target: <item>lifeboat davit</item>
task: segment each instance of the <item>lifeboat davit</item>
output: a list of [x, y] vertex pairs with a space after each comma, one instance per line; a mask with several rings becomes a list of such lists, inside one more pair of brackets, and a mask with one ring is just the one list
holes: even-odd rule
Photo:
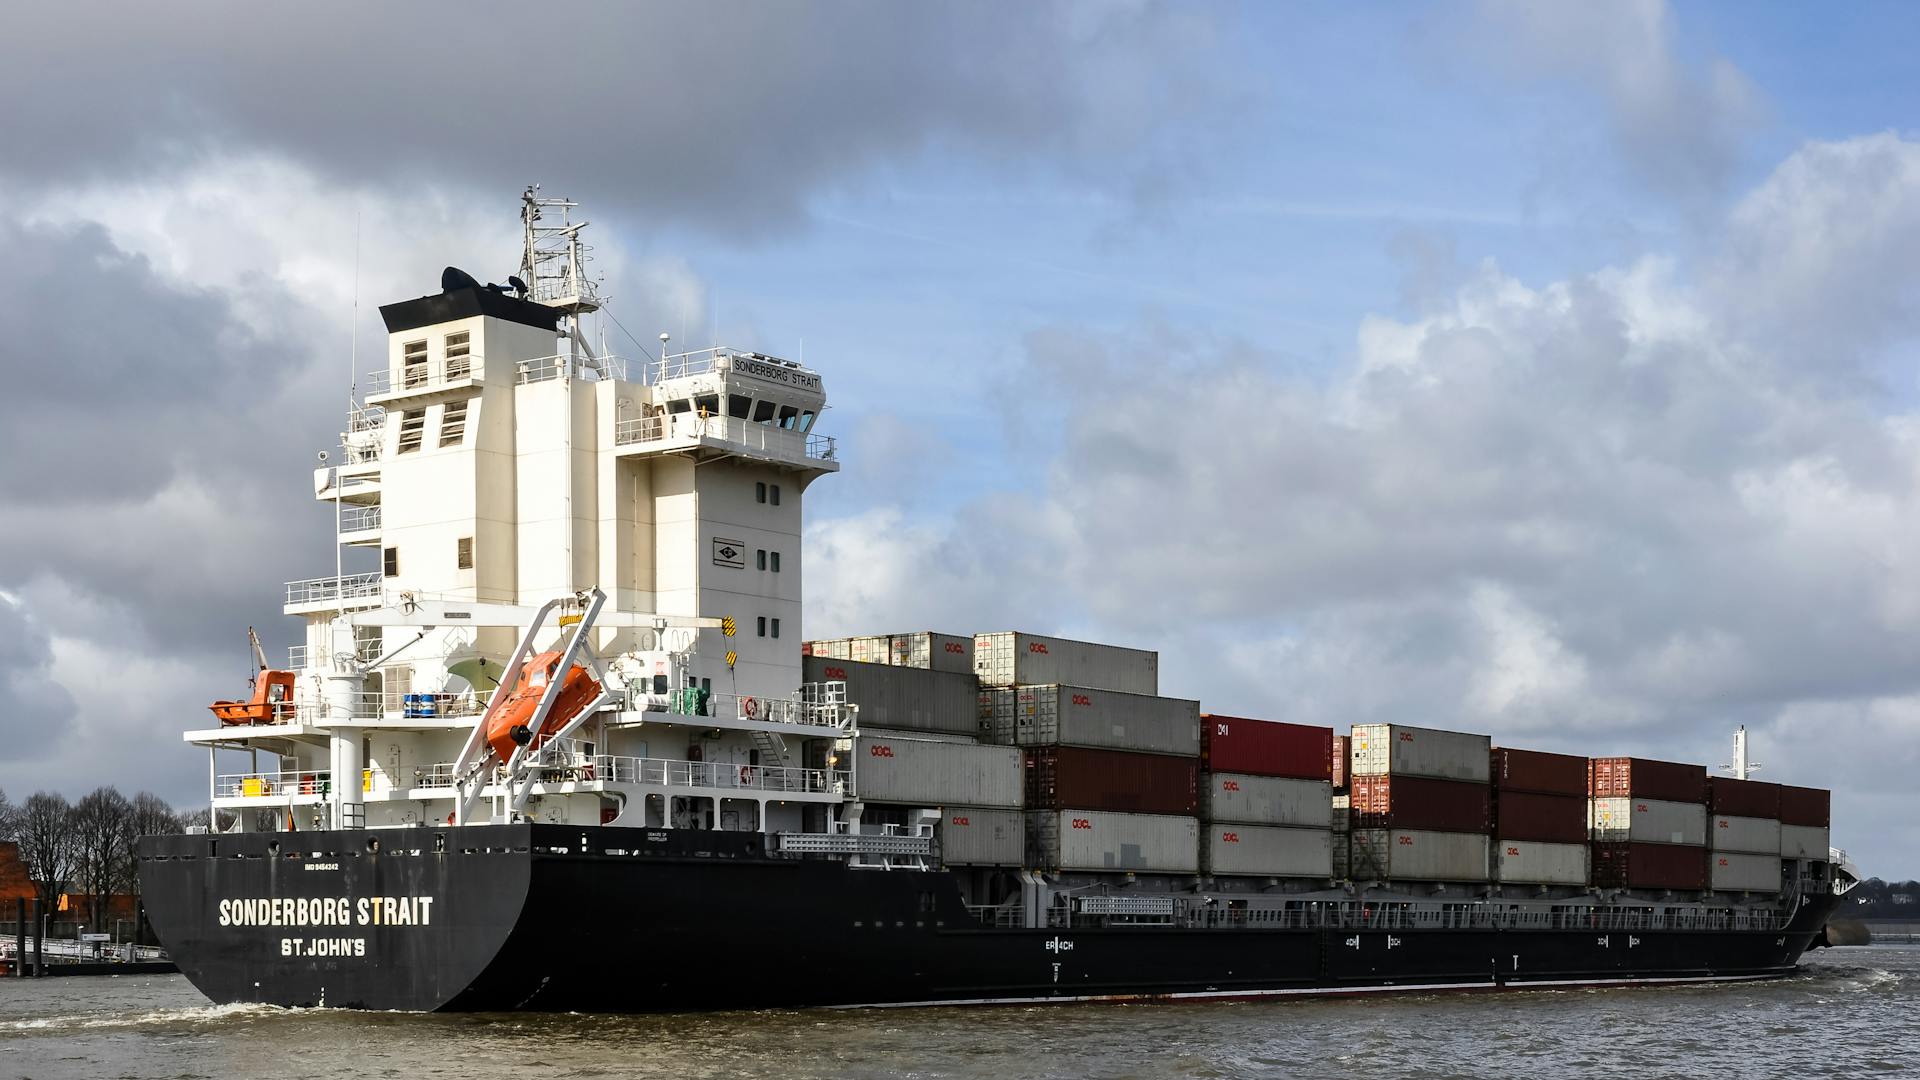
[[529, 725], [550, 682], [557, 677], [563, 653], [550, 650], [527, 659], [512, 691], [488, 716], [486, 729], [487, 743], [502, 763], [510, 761], [515, 749], [558, 731], [601, 695], [602, 687], [584, 667], [575, 664], [567, 671], [564, 682], [539, 732], [532, 731]]
[[248, 701], [218, 700], [209, 705], [210, 710], [219, 718], [223, 726], [270, 724], [291, 720], [294, 712], [294, 686], [295, 674], [291, 671], [262, 669], [255, 678], [252, 699]]

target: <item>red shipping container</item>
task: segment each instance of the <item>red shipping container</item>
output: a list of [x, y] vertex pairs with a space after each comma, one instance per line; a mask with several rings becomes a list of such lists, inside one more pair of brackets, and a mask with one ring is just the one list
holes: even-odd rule
[[1707, 799], [1707, 775], [1704, 766], [1625, 757], [1591, 758], [1589, 793], [1596, 798], [1614, 797], [1643, 798], [1675, 802], [1704, 804]]
[[1523, 791], [1495, 790], [1493, 794], [1493, 834], [1497, 839], [1530, 841], [1546, 843], [1585, 843], [1588, 836], [1588, 799], [1582, 795], [1543, 794]]
[[1830, 827], [1830, 790], [1782, 785], [1779, 788], [1779, 819], [1783, 825], [1818, 827]]
[[1708, 851], [1703, 847], [1635, 842], [1596, 842], [1591, 845], [1591, 875], [1594, 886], [1609, 888], [1704, 890], [1707, 886], [1709, 868]]
[[1212, 714], [1201, 714], [1201, 760], [1209, 771], [1324, 781], [1331, 780], [1333, 729]]
[[1198, 813], [1198, 765], [1194, 758], [1085, 747], [1046, 746], [1028, 749], [1025, 762], [1025, 800], [1027, 809], [1077, 809], [1189, 816]]
[[1717, 777], [1709, 779], [1709, 810], [1714, 814], [1770, 819], [1779, 817], [1781, 786], [1773, 783]]
[[1353, 776], [1350, 789], [1355, 828], [1389, 828], [1449, 832], [1486, 833], [1490, 823], [1490, 790], [1485, 784], [1402, 775]]
[[1494, 787], [1503, 790], [1586, 797], [1588, 793], [1588, 760], [1578, 756], [1507, 748], [1494, 748], [1491, 752], [1491, 782]]

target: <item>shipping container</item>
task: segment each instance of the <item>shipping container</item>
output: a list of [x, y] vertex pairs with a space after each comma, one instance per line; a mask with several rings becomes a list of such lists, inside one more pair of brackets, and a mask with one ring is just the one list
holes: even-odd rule
[[976, 865], [1021, 866], [1025, 858], [1025, 825], [1023, 811], [1013, 809], [946, 806], [937, 829], [943, 863], [949, 866]]
[[1595, 798], [1590, 801], [1590, 836], [1595, 841], [1626, 841], [1701, 846], [1707, 845], [1707, 817], [1704, 805], [1643, 798]]
[[1014, 743], [1024, 746], [1057, 745], [1090, 746], [1197, 757], [1199, 746], [1198, 702], [1062, 685], [1020, 687], [995, 696], [994, 732], [1012, 730]]
[[1023, 763], [1021, 754], [1016, 748], [888, 737], [862, 736], [855, 741], [855, 787], [862, 800], [880, 803], [901, 803], [934, 807], [948, 805], [1017, 808], [1022, 806]]
[[1215, 823], [1204, 826], [1202, 871], [1216, 875], [1330, 879], [1333, 875], [1333, 834], [1325, 829], [1274, 827], [1236, 823]]
[[1344, 830], [1350, 828], [1351, 821], [1350, 794], [1335, 794], [1332, 799], [1332, 828]]
[[1201, 754], [1203, 766], [1211, 771], [1323, 781], [1331, 781], [1333, 729], [1212, 714], [1201, 714]]
[[890, 663], [895, 666], [910, 667], [973, 675], [975, 671], [973, 655], [974, 638], [970, 635], [954, 635], [923, 631], [891, 636]]
[[1332, 860], [1332, 878], [1339, 880], [1347, 880], [1351, 879], [1350, 838], [1345, 830], [1333, 830], [1331, 834]]
[[1590, 845], [1592, 884], [1604, 888], [1653, 889], [1697, 891], [1707, 887], [1708, 853], [1704, 847], [1654, 843], [1620, 842], [1597, 842]]
[[1779, 892], [1782, 887], [1782, 868], [1780, 858], [1773, 854], [1755, 854], [1731, 852], [1714, 852], [1710, 862], [1710, 887], [1716, 891]]
[[1709, 845], [1715, 852], [1732, 852], [1764, 854], [1770, 856], [1778, 856], [1781, 844], [1781, 826], [1777, 819], [1713, 814], [1710, 821]]
[[1336, 735], [1333, 739], [1330, 772], [1331, 782], [1336, 789], [1344, 790], [1348, 787], [1350, 743], [1349, 737]]
[[1195, 758], [1086, 747], [1046, 746], [1026, 749], [1024, 790], [1028, 809], [1078, 808], [1122, 812], [1192, 816], [1198, 811], [1198, 764]]
[[1199, 823], [1196, 818], [1107, 812], [1083, 809], [1028, 812], [1027, 823], [1029, 864], [1039, 869], [1067, 871], [1140, 871], [1190, 874], [1198, 871]]
[[1490, 791], [1486, 784], [1402, 774], [1386, 775], [1355, 775], [1349, 790], [1355, 827], [1419, 830], [1445, 832], [1487, 832], [1490, 824]]
[[1676, 802], [1705, 804], [1707, 796], [1707, 774], [1704, 766], [1625, 757], [1591, 758], [1589, 794], [1596, 798], [1642, 798]]
[[981, 741], [1010, 746], [1015, 744], [1017, 708], [1014, 689], [981, 688], [977, 695], [977, 733]]
[[1718, 777], [1709, 777], [1708, 806], [1711, 814], [1751, 818], [1778, 819], [1781, 785], [1757, 781]]
[[1822, 789], [1781, 785], [1779, 817], [1783, 825], [1820, 827], [1825, 828], [1830, 826], [1830, 791]]
[[821, 639], [803, 643], [802, 655], [846, 660], [851, 658], [851, 639], [841, 638], [839, 639]]
[[1489, 781], [1491, 739], [1487, 736], [1391, 724], [1361, 724], [1353, 726], [1350, 744], [1351, 752], [1350, 775], [1353, 779], [1363, 775], [1404, 775], [1477, 782], [1483, 785]]
[[1332, 794], [1329, 782], [1222, 772], [1202, 773], [1203, 801], [1201, 816], [1210, 821], [1326, 829], [1332, 826]]
[[1782, 825], [1781, 827], [1781, 842], [1779, 854], [1784, 858], [1805, 859], [1825, 862], [1830, 858], [1830, 832], [1827, 826]]
[[803, 658], [803, 679], [807, 682], [845, 681], [849, 701], [858, 706], [859, 725], [898, 730], [927, 731], [974, 736], [979, 733], [977, 683], [971, 675], [811, 656]]
[[975, 671], [983, 686], [1000, 687], [1064, 684], [1149, 696], [1158, 694], [1158, 656], [1157, 652], [1013, 632], [976, 634], [974, 646]]
[[1489, 839], [1485, 833], [1462, 833], [1413, 830], [1355, 828], [1351, 833], [1350, 876], [1355, 880], [1448, 881], [1486, 881], [1489, 873]]
[[1515, 838], [1497, 838], [1494, 842], [1494, 851], [1492, 880], [1503, 884], [1583, 885], [1587, 883], [1589, 870], [1589, 848], [1586, 842], [1564, 843], [1541, 842]]
[[1588, 796], [1588, 762], [1585, 758], [1569, 755], [1500, 747], [1491, 751], [1491, 783], [1499, 790], [1554, 795]]
[[1546, 843], [1584, 844], [1588, 840], [1589, 818], [1588, 800], [1580, 795], [1541, 794], [1527, 791], [1495, 790], [1493, 794], [1493, 835], [1510, 839]]
[[850, 659], [859, 662], [889, 665], [891, 660], [891, 635], [869, 635], [849, 638]]

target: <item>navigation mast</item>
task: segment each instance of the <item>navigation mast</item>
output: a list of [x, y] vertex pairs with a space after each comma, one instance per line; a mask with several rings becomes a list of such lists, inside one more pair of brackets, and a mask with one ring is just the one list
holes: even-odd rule
[[541, 198], [537, 184], [527, 187], [522, 194], [523, 256], [515, 285], [525, 299], [561, 310], [565, 315], [562, 321], [569, 359], [584, 359], [598, 374], [607, 374], [581, 330], [581, 316], [600, 310], [601, 303], [596, 284], [584, 273], [590, 247], [582, 242], [580, 233], [590, 222], [571, 222], [571, 211], [580, 204], [564, 198]]

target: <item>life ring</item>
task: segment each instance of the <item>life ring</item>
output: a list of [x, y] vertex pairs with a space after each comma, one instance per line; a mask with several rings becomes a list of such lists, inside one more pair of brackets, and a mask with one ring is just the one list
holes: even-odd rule
[[741, 766], [738, 771], [738, 786], [747, 787], [752, 786], [753, 781], [752, 766]]
[[740, 706], [742, 715], [749, 719], [759, 719], [759, 707], [756, 699], [750, 696], [741, 699]]

